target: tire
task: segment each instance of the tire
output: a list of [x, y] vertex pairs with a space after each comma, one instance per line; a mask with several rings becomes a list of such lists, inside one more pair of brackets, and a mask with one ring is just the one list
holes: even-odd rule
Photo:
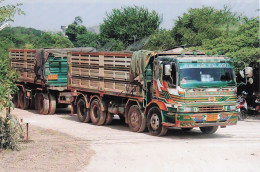
[[248, 116], [248, 112], [247, 111], [242, 109], [240, 112], [240, 113], [242, 120], [247, 119]]
[[168, 128], [162, 125], [162, 119], [160, 109], [157, 107], [153, 107], [149, 110], [147, 118], [147, 127], [150, 134], [154, 136], [162, 136], [166, 134], [168, 130]]
[[101, 109], [100, 101], [97, 99], [96, 99], [91, 102], [90, 111], [90, 116], [91, 120], [94, 125], [99, 125], [99, 126], [104, 124], [106, 120], [106, 112], [102, 112]]
[[187, 132], [192, 130], [194, 128], [181, 128], [181, 130]]
[[20, 107], [19, 104], [19, 91], [18, 91], [12, 95], [13, 99], [12, 100], [13, 103], [15, 108], [19, 108]]
[[20, 108], [24, 110], [28, 108], [29, 106], [29, 99], [26, 98], [26, 92], [22, 89], [20, 89], [19, 92], [19, 97], [18, 95], [19, 99], [19, 104]]
[[107, 113], [106, 122], [105, 120], [105, 125], [110, 125], [113, 119], [113, 114], [109, 113]]
[[212, 134], [216, 132], [218, 128], [218, 126], [211, 126], [207, 127], [200, 127], [201, 132], [205, 134]]
[[49, 101], [48, 94], [44, 93], [39, 93], [38, 98], [38, 103], [37, 101], [38, 105], [39, 110], [38, 108], [38, 110], [40, 114], [47, 115], [49, 111]]
[[77, 103], [77, 115], [78, 119], [80, 122], [84, 122], [85, 123], [90, 122], [90, 116], [89, 111], [86, 107], [86, 103], [84, 99], [85, 98], [80, 98], [78, 102]]
[[49, 94], [49, 109], [48, 113], [52, 115], [55, 113], [56, 109], [56, 98], [53, 94]]
[[130, 128], [133, 132], [143, 132], [146, 128], [146, 118], [137, 105], [132, 105], [129, 110], [128, 113], [128, 120], [129, 124], [128, 124]]

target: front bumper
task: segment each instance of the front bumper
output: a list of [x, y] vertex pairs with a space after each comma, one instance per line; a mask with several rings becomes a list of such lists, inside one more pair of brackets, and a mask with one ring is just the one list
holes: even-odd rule
[[163, 120], [162, 124], [165, 126], [170, 127], [176, 127], [187, 128], [198, 127], [215, 126], [219, 126], [224, 127], [230, 125], [236, 125], [238, 120], [237, 111], [223, 112], [202, 113], [181, 113], [162, 111], [162, 116]]

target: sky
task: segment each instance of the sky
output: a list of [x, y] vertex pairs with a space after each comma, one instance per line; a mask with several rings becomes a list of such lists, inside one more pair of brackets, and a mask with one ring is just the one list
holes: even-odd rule
[[254, 17], [259, 16], [259, 0], [6, 0], [0, 4], [0, 5], [22, 3], [21, 9], [27, 14], [24, 16], [15, 16], [14, 22], [10, 22], [11, 26], [17, 26], [30, 27], [41, 30], [48, 31], [60, 31], [61, 26], [71, 24], [76, 16], [81, 16], [83, 20], [83, 24], [87, 27], [96, 26], [102, 24], [103, 20], [106, 16], [106, 13], [110, 13], [115, 8], [119, 8], [127, 6], [142, 6], [150, 10], [154, 10], [163, 17], [163, 21], [161, 25], [161, 28], [171, 29], [174, 25], [174, 21], [185, 12], [187, 12], [189, 8], [200, 8], [203, 6], [210, 6], [221, 10], [226, 4], [235, 12], [241, 13], [249, 17]]

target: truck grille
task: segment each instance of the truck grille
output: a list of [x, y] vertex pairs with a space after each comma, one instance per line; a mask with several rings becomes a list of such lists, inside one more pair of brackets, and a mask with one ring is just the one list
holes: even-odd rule
[[223, 110], [223, 106], [199, 106], [201, 107], [197, 107], [199, 108], [199, 112], [205, 112], [218, 111], [222, 111]]

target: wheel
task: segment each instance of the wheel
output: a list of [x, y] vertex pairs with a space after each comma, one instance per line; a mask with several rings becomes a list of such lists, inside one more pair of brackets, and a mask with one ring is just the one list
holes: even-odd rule
[[45, 93], [39, 93], [38, 98], [38, 103], [37, 101], [38, 105], [38, 109], [39, 113], [44, 115], [48, 114], [49, 110], [49, 99], [47, 94]]
[[168, 127], [163, 126], [162, 123], [162, 119], [160, 109], [156, 107], [153, 107], [149, 110], [147, 118], [148, 119], [147, 124], [148, 130], [151, 135], [156, 136], [162, 136], [166, 134], [168, 129], [166, 128]]
[[79, 121], [82, 122], [90, 122], [90, 116], [89, 111], [86, 107], [86, 103], [84, 99], [85, 98], [80, 98], [78, 102], [77, 103], [77, 116]]
[[107, 113], [106, 122], [105, 120], [105, 125], [110, 125], [113, 119], [113, 114], [109, 113]]
[[194, 128], [181, 128], [181, 130], [187, 132], [192, 130]]
[[56, 110], [56, 98], [53, 94], [49, 94], [49, 112], [47, 113], [52, 114], [54, 114]]
[[26, 92], [22, 89], [20, 89], [19, 92], [19, 97], [18, 95], [19, 99], [19, 104], [20, 108], [24, 110], [28, 108], [29, 106], [29, 99], [26, 98]]
[[248, 112], [247, 111], [242, 109], [240, 112], [240, 117], [241, 115], [242, 120], [246, 119], [248, 115]]
[[129, 110], [128, 115], [128, 120], [130, 129], [135, 132], [143, 132], [146, 128], [146, 118], [137, 105], [132, 105]]
[[12, 95], [13, 97], [12, 101], [14, 105], [15, 108], [19, 108], [19, 92], [17, 92]]
[[106, 112], [102, 112], [101, 109], [100, 103], [98, 99], [96, 99], [92, 101], [90, 109], [90, 116], [91, 120], [94, 125], [103, 125], [105, 123], [106, 119]]
[[200, 130], [203, 132], [201, 133], [208, 134], [212, 134], [216, 132], [218, 128], [218, 126], [211, 126], [207, 127], [200, 127]]

